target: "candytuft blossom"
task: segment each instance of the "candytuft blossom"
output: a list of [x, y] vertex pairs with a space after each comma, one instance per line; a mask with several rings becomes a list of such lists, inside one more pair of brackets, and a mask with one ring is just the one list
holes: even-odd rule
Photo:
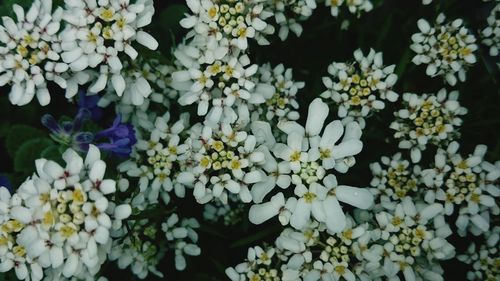
[[0, 257], [0, 269], [3, 273], [13, 269], [20, 280], [42, 280], [46, 274], [58, 278], [79, 278], [93, 276], [99, 271], [101, 264], [105, 262], [112, 238], [110, 231], [121, 227], [122, 223], [131, 213], [131, 208], [128, 204], [116, 205], [110, 202], [110, 197], [116, 190], [116, 184], [114, 180], [104, 178], [106, 163], [100, 160], [100, 151], [92, 144], [85, 159], [81, 158], [74, 150], [68, 149], [62, 156], [66, 164], [65, 168], [50, 160], [40, 159], [36, 161], [37, 173], [25, 181], [13, 195], [0, 191], [0, 200], [6, 208], [2, 208], [0, 219], [1, 225], [0, 236], [3, 242]]
[[420, 19], [417, 24], [420, 32], [413, 34], [411, 48], [416, 54], [412, 60], [416, 65], [427, 64], [426, 73], [430, 77], [442, 76], [449, 85], [454, 86], [458, 80], [464, 82], [466, 78], [466, 72], [469, 67], [476, 63], [477, 60], [474, 54], [478, 47], [475, 43], [476, 39], [463, 24], [463, 19], [457, 19], [451, 22], [446, 22], [445, 14], [440, 13], [433, 25], [424, 19]]
[[1, 19], [3, 23], [0, 27], [0, 87], [10, 83], [12, 87], [9, 94], [9, 99], [12, 104], [21, 106], [29, 103], [36, 96], [39, 103], [44, 106], [50, 103], [51, 97], [47, 87], [47, 81], [53, 81], [62, 88], [66, 88], [67, 82], [64, 74], [68, 69], [68, 65], [62, 61], [60, 55], [62, 48], [58, 37], [63, 11], [60, 7], [52, 13], [52, 0], [35, 0], [27, 11], [17, 4], [12, 7], [17, 18], [17, 22], [6, 16]]

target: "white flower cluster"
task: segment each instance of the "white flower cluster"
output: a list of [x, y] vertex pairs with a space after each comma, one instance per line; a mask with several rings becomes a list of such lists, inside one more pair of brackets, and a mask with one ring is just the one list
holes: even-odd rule
[[496, 57], [499, 55], [500, 45], [500, 20], [499, 16], [500, 12], [500, 3], [497, 3], [495, 7], [492, 10], [487, 20], [488, 26], [484, 28], [481, 32], [482, 38], [482, 43], [489, 47], [489, 54], [494, 57]]
[[317, 6], [316, 0], [296, 0], [292, 1], [286, 0], [266, 0], [266, 6], [269, 10], [273, 11], [275, 22], [279, 26], [278, 35], [282, 41], [286, 40], [291, 30], [296, 36], [302, 36], [303, 28], [299, 22], [307, 20], [313, 13]]
[[475, 243], [472, 243], [464, 254], [458, 256], [459, 260], [472, 266], [472, 270], [467, 273], [467, 279], [471, 281], [477, 281], [481, 280], [490, 281], [497, 281], [500, 273], [500, 258], [499, 254], [500, 252], [499, 245], [500, 227], [497, 226], [485, 234], [485, 239], [484, 243], [477, 247]]
[[[36, 0], [26, 13], [19, 5], [14, 5], [18, 23], [8, 17], [3, 17], [3, 24], [0, 28], [0, 86], [11, 83], [10, 102], [16, 105], [27, 105], [36, 95], [41, 106], [49, 104], [51, 100], [46, 81], [53, 81], [66, 91], [66, 97], [71, 99], [78, 91], [78, 85], [94, 81], [88, 91], [95, 93], [104, 90], [109, 79], [118, 96], [122, 95], [127, 85], [121, 73], [126, 59], [120, 56], [125, 52], [133, 62], [139, 54], [133, 46], [136, 42], [151, 49], [156, 49], [159, 45], [152, 36], [141, 29], [149, 24], [154, 13], [153, 0], [139, 0], [132, 4], [127, 0], [105, 0], [65, 1], [65, 7], [59, 7], [52, 13], [52, 0], [42, 1]], [[97, 75], [92, 69], [100, 68]]]
[[372, 0], [325, 0], [325, 5], [330, 8], [332, 16], [337, 17], [342, 6], [345, 4], [351, 14], [355, 14], [359, 17], [360, 16], [362, 12], [368, 12], [372, 10], [373, 9], [373, 5], [371, 1]]
[[136, 222], [131, 228], [131, 232], [127, 233], [126, 229], [121, 230], [123, 233], [124, 239], [114, 241], [112, 249], [109, 258], [112, 261], [116, 261], [119, 268], [124, 269], [130, 267], [134, 275], [141, 279], [145, 279], [150, 273], [163, 278], [163, 273], [158, 270], [157, 266], [165, 254], [166, 250], [164, 243], [157, 245], [155, 242], [157, 237], [158, 229], [158, 224], [151, 224], [146, 220], [141, 220]]
[[100, 151], [92, 145], [85, 159], [69, 148], [62, 156], [67, 165], [63, 167], [51, 160], [41, 159], [36, 161], [37, 173], [23, 183], [12, 196], [5, 188], [0, 189], [1, 216], [0, 241], [0, 271], [5, 272], [13, 269], [20, 280], [41, 280], [46, 276], [52, 276], [52, 280], [63, 278], [82, 278], [87, 280], [97, 274], [105, 261], [113, 240], [109, 233], [122, 227], [122, 221], [131, 215], [131, 208], [129, 204], [116, 205], [108, 199], [116, 190], [116, 184], [114, 180], [104, 178], [106, 164], [100, 158]]
[[264, 119], [268, 121], [274, 126], [279, 122], [288, 120], [293, 121], [298, 120], [300, 116], [298, 111], [299, 107], [297, 96], [298, 91], [305, 86], [305, 82], [297, 82], [293, 81], [292, 72], [292, 68], [285, 69], [283, 64], [278, 65], [272, 69], [270, 64], [266, 64], [259, 67], [259, 77], [257, 81], [261, 83], [260, 87], [264, 87], [262, 84], [270, 85], [274, 87], [274, 91], [266, 90], [258, 91], [262, 93], [266, 102], [258, 106], [255, 111], [252, 112], [252, 120]]
[[174, 70], [173, 66], [167, 65], [160, 62], [159, 59], [151, 58], [138, 57], [136, 61], [132, 64], [125, 62], [122, 74], [127, 85], [121, 98], [114, 93], [113, 87], [107, 86], [106, 93], [99, 101], [99, 107], [105, 107], [114, 102], [116, 103], [116, 112], [122, 115], [124, 121], [131, 120], [134, 125], [138, 127], [144, 126], [140, 121], [140, 116], [147, 112], [156, 111], [163, 112], [170, 108], [171, 102], [177, 98], [178, 92], [171, 87], [172, 82], [171, 75]]
[[359, 48], [354, 53], [355, 62], [351, 63], [340, 63], [334, 62], [328, 68], [328, 72], [332, 77], [323, 77], [323, 83], [327, 90], [321, 94], [321, 97], [328, 100], [331, 99], [338, 108], [338, 117], [345, 118], [344, 122], [355, 119], [360, 123], [363, 129], [365, 123], [364, 118], [375, 112], [385, 108], [385, 100], [395, 102], [398, 98], [398, 94], [391, 90], [397, 80], [397, 75], [393, 73], [396, 65], [384, 66], [381, 52], [376, 53], [372, 48], [366, 57]]
[[325, 230], [324, 226], [315, 224], [310, 225], [300, 232], [290, 228], [285, 229], [275, 241], [275, 247], [269, 247], [264, 250], [258, 246], [249, 248], [246, 262], [240, 264], [233, 268], [227, 268], [226, 273], [232, 281], [260, 280], [264, 281], [297, 280], [311, 281], [316, 280], [369, 280], [369, 273], [364, 270], [370, 262], [362, 256], [370, 240], [370, 234], [368, 230], [368, 225], [354, 225], [353, 219], [348, 219], [348, 226], [342, 233], [331, 234]]
[[195, 230], [199, 225], [195, 219], [180, 219], [178, 215], [174, 213], [169, 216], [163, 223], [153, 222], [147, 219], [135, 220], [132, 225], [128, 228], [124, 226], [120, 230], [116, 231], [124, 239], [114, 240], [109, 257], [110, 260], [116, 260], [119, 268], [123, 269], [130, 267], [134, 275], [141, 279], [145, 279], [150, 273], [160, 277], [164, 277], [163, 273], [158, 269], [158, 265], [169, 249], [175, 252], [175, 266], [177, 270], [184, 270], [186, 267], [185, 255], [194, 256], [198, 256], [201, 252], [200, 248], [195, 244], [199, 238]]
[[457, 19], [451, 22], [446, 22], [445, 14], [440, 13], [432, 27], [430, 23], [424, 19], [418, 20], [418, 24], [419, 32], [412, 35], [412, 42], [411, 48], [416, 54], [412, 60], [416, 65], [427, 64], [426, 73], [430, 77], [442, 76], [449, 85], [453, 86], [457, 83], [457, 79], [463, 82], [465, 81], [467, 68], [476, 63], [476, 57], [474, 53], [478, 47], [475, 43], [477, 38], [463, 25], [463, 19]]
[[136, 145], [130, 159], [122, 163], [118, 166], [118, 170], [124, 174], [132, 178], [138, 178], [139, 193], [134, 199], [134, 206], [141, 205], [140, 208], [145, 209], [147, 205], [157, 203], [160, 196], [166, 205], [170, 200], [169, 192], [175, 189], [175, 192], [178, 197], [184, 197], [185, 191], [183, 184], [177, 184], [177, 178], [185, 159], [189, 146], [181, 141], [180, 134], [185, 130], [185, 120], [181, 119], [173, 124], [169, 124], [170, 116], [167, 112], [166, 114], [155, 118], [154, 123], [145, 125], [148, 128], [152, 127], [148, 138], [138, 137], [138, 141]]
[[443, 207], [439, 204], [414, 203], [410, 197], [406, 197], [391, 210], [383, 210], [377, 213], [376, 217], [364, 222], [347, 216], [347, 224], [343, 231], [336, 233], [329, 232], [324, 224], [311, 223], [299, 231], [291, 228], [286, 228], [275, 241], [275, 246], [264, 249], [258, 246], [249, 248], [246, 261], [233, 268], [226, 269], [226, 273], [231, 281], [262, 280], [276, 281], [280, 280], [303, 281], [330, 280], [366, 281], [373, 280], [404, 280], [408, 281], [423, 280], [442, 281], [442, 270], [438, 262], [454, 257], [454, 247], [445, 240], [452, 233], [442, 214]]
[[422, 151], [426, 150], [429, 143], [438, 147], [446, 147], [450, 141], [457, 139], [460, 135], [458, 128], [462, 123], [460, 116], [467, 114], [467, 109], [461, 107], [458, 101], [458, 91], [453, 91], [449, 93], [443, 88], [436, 94], [425, 94], [419, 95], [411, 93], [407, 93], [403, 94], [403, 108], [394, 113], [396, 119], [391, 123], [390, 128], [396, 131], [393, 136], [399, 140], [399, 148], [404, 149], [411, 149], [411, 160], [416, 163], [420, 161]]
[[17, 17], [17, 23], [9, 17], [2, 17], [3, 23], [0, 27], [0, 86], [11, 84], [12, 88], [9, 94], [9, 98], [12, 104], [21, 106], [29, 103], [35, 95], [42, 106], [50, 103], [50, 97], [46, 81], [54, 81], [63, 88], [67, 85], [63, 74], [68, 70], [68, 65], [61, 61], [61, 45], [58, 41], [58, 33], [60, 29], [63, 10], [59, 7], [52, 15], [52, 1], [35, 0], [29, 10], [25, 11], [17, 4], [12, 7]]
[[418, 192], [418, 186], [421, 181], [419, 176], [421, 168], [417, 165], [413, 165], [407, 160], [403, 159], [401, 153], [397, 153], [391, 158], [384, 156], [381, 159], [381, 163], [371, 163], [370, 168], [374, 176], [371, 182], [372, 190], [375, 196], [379, 197], [382, 205], [395, 201], [399, 201], [408, 196], [412, 197]]
[[145, 202], [145, 197], [142, 192], [130, 187], [136, 183], [123, 178], [118, 181], [118, 186], [121, 192], [132, 193], [125, 201], [129, 202], [133, 209], [133, 214], [126, 223], [119, 229], [114, 231], [113, 234], [123, 238], [114, 241], [109, 256], [110, 261], [116, 261], [119, 268], [124, 269], [129, 268], [135, 276], [143, 280], [151, 274], [160, 277], [165, 277], [159, 267], [160, 263], [167, 253], [171, 252], [174, 254], [175, 268], [180, 271], [185, 270], [186, 266], [186, 256], [200, 256], [201, 250], [196, 244], [198, 240], [198, 235], [195, 230], [201, 226], [195, 218], [180, 218], [175, 209], [174, 204], [167, 193], [162, 194], [163, 203], [159, 209], [155, 207], [156, 202]]
[[444, 260], [454, 257], [455, 253], [454, 247], [445, 239], [453, 233], [442, 215], [443, 206], [437, 203], [428, 205], [423, 203], [418, 202], [414, 203], [412, 198], [406, 197], [395, 207], [394, 211], [383, 211], [376, 214], [376, 220], [381, 231], [380, 236], [380, 240], [385, 241], [382, 245], [383, 248], [375, 247], [371, 248], [373, 254], [383, 258], [383, 273], [390, 279], [401, 280], [397, 277], [398, 273], [402, 273], [405, 281], [424, 280], [443, 280], [442, 271], [438, 262]]
[[127, 59], [119, 56], [125, 54], [133, 61], [138, 57], [138, 52], [132, 44], [137, 43], [154, 51], [158, 46], [158, 42], [142, 28], [151, 23], [154, 9], [152, 0], [136, 0], [133, 4], [128, 0], [87, 0], [83, 1], [66, 1], [66, 6], [63, 18], [67, 25], [61, 35], [61, 44], [63, 52], [61, 56], [63, 61], [69, 65], [71, 70], [78, 75], [87, 69], [97, 69], [98, 77], [89, 88], [90, 93], [100, 93], [106, 86], [110, 80], [117, 96], [122, 96], [126, 88], [126, 84], [122, 74], [123, 62]]
[[[367, 189], [345, 186], [338, 186], [336, 178], [329, 170], [334, 169], [339, 172], [344, 173], [355, 163], [354, 156], [362, 150], [361, 131], [358, 124], [354, 122], [348, 124], [344, 127], [339, 120], [330, 123], [323, 129], [324, 124], [329, 112], [329, 107], [318, 98], [310, 104], [305, 128], [293, 121], [282, 122], [277, 126], [287, 134], [287, 144], [276, 143], [268, 123], [260, 122], [254, 122], [252, 129], [255, 135], [261, 138], [275, 157], [272, 157], [268, 150], [263, 150], [267, 155], [263, 168], [267, 173], [267, 177], [260, 183], [253, 186], [251, 193], [256, 204], [250, 208], [249, 218], [252, 223], [259, 224], [277, 215], [282, 225], [288, 224], [299, 230], [308, 225], [312, 217], [315, 221], [324, 222], [329, 230], [333, 232], [339, 232], [343, 230], [346, 224], [346, 217], [338, 201], [363, 209], [370, 208], [373, 202], [373, 197]], [[282, 192], [277, 193], [269, 201], [262, 203], [265, 198], [276, 186], [285, 189], [293, 188], [294, 196], [286, 198]]]
[[247, 203], [252, 202], [252, 195], [249, 190], [254, 184], [262, 181], [265, 174], [262, 167], [263, 163], [268, 160], [263, 152], [259, 148], [256, 137], [236, 127], [232, 128], [229, 124], [223, 124], [218, 128], [213, 128], [199, 124], [191, 128], [192, 135], [199, 136], [198, 139], [194, 138], [190, 139], [190, 154], [187, 160], [191, 165], [189, 169], [185, 169], [177, 178], [178, 182], [194, 189], [193, 192], [194, 196], [198, 202], [204, 204], [216, 198], [220, 200], [224, 203], [228, 202], [228, 192], [239, 196], [241, 201]]
[[479, 235], [489, 230], [490, 220], [490, 215], [497, 216], [500, 212], [499, 206], [496, 202], [500, 195], [500, 191], [498, 182], [500, 177], [500, 162], [493, 164], [488, 162], [483, 159], [487, 149], [485, 145], [478, 145], [472, 154], [465, 158], [458, 152], [459, 144], [453, 141], [448, 147], [447, 150], [439, 149], [435, 157], [435, 163], [433, 168], [423, 170], [421, 175], [426, 186], [430, 188], [425, 195], [426, 202], [441, 202], [444, 206], [445, 213], [448, 217], [453, 214], [458, 214], [456, 221], [459, 235], [465, 236], [469, 231], [475, 235]]

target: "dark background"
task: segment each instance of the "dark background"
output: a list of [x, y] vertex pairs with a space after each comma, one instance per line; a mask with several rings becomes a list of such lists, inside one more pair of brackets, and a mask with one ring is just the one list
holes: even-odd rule
[[[338, 18], [331, 17], [329, 8], [320, 3], [311, 18], [303, 23], [304, 33], [299, 39], [292, 33], [284, 43], [275, 37], [270, 46], [250, 46], [250, 55], [254, 63], [270, 62], [274, 65], [281, 63], [294, 69], [294, 80], [306, 82], [306, 86], [298, 95], [304, 119], [307, 111], [307, 104], [325, 90], [320, 77], [327, 75], [327, 66], [333, 62], [352, 61], [354, 49], [361, 48], [367, 53], [370, 47], [383, 52], [385, 65], [395, 64], [399, 79], [394, 89], [400, 95], [405, 92], [424, 93], [434, 93], [444, 87], [459, 90], [461, 105], [469, 110], [461, 130], [462, 136], [460, 141], [462, 153], [470, 153], [477, 144], [486, 144], [490, 148], [486, 158], [491, 161], [500, 160], [499, 117], [500, 96], [498, 89], [498, 71], [493, 58], [489, 57], [487, 48], [481, 45], [476, 54], [478, 61], [467, 73], [467, 81], [454, 87], [446, 86], [440, 78], [430, 78], [425, 75], [425, 66], [415, 66], [411, 61], [413, 54], [409, 47], [411, 43], [411, 35], [417, 31], [416, 21], [420, 18], [426, 18], [431, 23], [440, 12], [444, 12], [448, 20], [463, 18], [467, 27], [475, 34], [486, 25], [486, 19], [495, 2], [487, 3], [477, 0], [468, 1], [458, 0], [435, 0], [430, 6], [423, 6], [420, 0], [392, 0], [374, 1], [374, 10], [358, 18], [343, 9]], [[273, 241], [282, 228], [276, 220], [260, 226], [250, 225], [244, 217], [243, 223], [235, 227], [226, 227], [221, 224], [213, 225], [201, 221], [202, 227], [199, 231], [202, 256], [188, 258], [188, 268], [183, 272], [176, 272], [173, 266], [173, 256], [168, 254], [159, 267], [165, 274], [165, 280], [227, 280], [223, 273], [226, 267], [236, 265], [244, 260], [249, 246]], [[363, 135], [364, 149], [356, 159], [358, 163], [347, 175], [339, 176], [339, 182], [356, 186], [368, 186], [371, 179], [371, 173], [368, 164], [379, 160], [381, 155], [391, 155], [397, 151], [397, 142], [392, 138], [393, 132], [388, 127], [400, 103], [386, 103], [386, 109], [368, 120]], [[52, 94], [53, 100], [48, 107], [41, 108], [35, 101], [29, 106], [19, 108], [9, 105], [7, 97], [8, 89], [0, 89], [0, 151], [5, 151], [5, 139], [14, 124], [25, 124], [41, 129], [39, 118], [47, 112], [57, 116], [74, 116], [76, 105], [68, 106], [63, 94]], [[157, 11], [151, 30], [160, 42], [160, 50], [167, 58], [171, 48], [181, 41], [185, 32], [178, 23], [186, 9], [183, 0], [154, 0]], [[453, 260], [444, 262], [445, 280], [466, 280], [465, 276], [468, 266]], [[13, 158], [6, 153], [0, 162], [0, 172], [7, 173], [16, 185], [25, 175], [13, 170]], [[192, 205], [194, 201], [188, 199], [179, 202], [178, 213], [201, 218], [203, 206]], [[111, 265], [105, 269], [109, 280], [135, 280], [131, 272], [118, 270]], [[456, 247], [458, 253], [463, 252], [471, 241], [478, 239], [452, 237], [451, 241]], [[6, 6], [15, 0], [0, 1], [0, 14], [10, 13]], [[349, 30], [340, 30], [341, 22], [346, 19], [351, 20]], [[186, 109], [174, 108], [175, 113]], [[146, 280], [161, 280], [151, 277]], [[429, 161], [424, 155], [423, 162]], [[433, 155], [431, 150], [425, 155]]]

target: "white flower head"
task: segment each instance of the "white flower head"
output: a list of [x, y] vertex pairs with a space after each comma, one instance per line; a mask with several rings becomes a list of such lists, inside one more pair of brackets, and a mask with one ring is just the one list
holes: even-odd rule
[[363, 55], [362, 51], [359, 49], [354, 52], [355, 63], [340, 63], [334, 62], [328, 67], [328, 72], [331, 76], [323, 77], [323, 83], [328, 89], [320, 95], [327, 100], [331, 99], [338, 108], [338, 116], [345, 119], [344, 123], [353, 118], [356, 118], [364, 128], [364, 118], [385, 107], [385, 101], [395, 102], [398, 98], [398, 94], [391, 90], [397, 80], [397, 75], [394, 73], [395, 65], [387, 66], [383, 66], [382, 52], [376, 53], [372, 48], [367, 56]]
[[463, 236], [469, 231], [476, 235], [486, 232], [489, 228], [489, 214], [498, 215], [499, 209], [496, 201], [500, 194], [498, 182], [500, 175], [500, 162], [495, 165], [484, 160], [484, 156], [487, 148], [483, 145], [478, 145], [473, 153], [467, 157], [463, 157], [458, 151], [459, 145], [455, 142], [451, 142], [446, 151], [441, 149], [437, 153], [435, 157], [435, 163], [432, 169], [427, 169], [422, 171], [423, 182], [431, 189], [426, 193], [425, 199], [429, 202], [441, 202], [444, 206], [446, 215], [458, 214], [456, 222], [458, 229], [458, 233]]
[[47, 81], [53, 81], [61, 87], [66, 89], [66, 80], [63, 75], [68, 69], [68, 65], [60, 60], [61, 47], [58, 37], [63, 10], [59, 8], [52, 14], [52, 0], [45, 1], [35, 0], [29, 9], [25, 11], [17, 4], [12, 7], [17, 17], [17, 23], [9, 17], [2, 17], [3, 23], [0, 27], [0, 87], [8, 84], [12, 86], [9, 96], [11, 104], [22, 106], [29, 103], [36, 96], [42, 106], [49, 104], [51, 99], [47, 86]]
[[374, 177], [371, 182], [371, 186], [373, 186], [372, 192], [380, 197], [380, 200], [382, 204], [400, 200], [408, 196], [417, 194], [418, 186], [421, 181], [419, 176], [421, 168], [417, 165], [413, 165], [407, 160], [403, 159], [401, 153], [397, 153], [390, 158], [385, 156], [381, 157], [381, 163], [373, 163], [369, 165]]
[[500, 3], [497, 3], [490, 13], [487, 19], [488, 26], [487, 26], [481, 31], [482, 43], [489, 47], [489, 53], [492, 57], [496, 57], [499, 55], [500, 45], [500, 21], [499, 17], [500, 11]]
[[186, 161], [191, 164], [178, 176], [177, 180], [186, 186], [194, 188], [193, 193], [198, 202], [204, 204], [216, 198], [227, 204], [229, 193], [237, 195], [241, 201], [247, 203], [253, 201], [250, 189], [253, 185], [263, 181], [266, 174], [262, 168], [262, 164], [267, 161], [266, 156], [257, 142], [256, 137], [240, 129], [236, 125], [224, 124], [214, 128], [197, 124], [191, 128], [190, 154]]
[[110, 232], [121, 227], [123, 220], [131, 215], [131, 207], [127, 204], [117, 205], [107, 199], [116, 191], [116, 184], [114, 180], [104, 178], [106, 164], [100, 158], [99, 150], [91, 145], [85, 161], [75, 151], [68, 149], [62, 157], [66, 163], [65, 167], [46, 159], [37, 160], [37, 173], [22, 184], [13, 196], [18, 198], [16, 205], [11, 207], [8, 214], [9, 218], [4, 217], [0, 235], [8, 247], [1, 249], [0, 259], [3, 272], [14, 269], [18, 278], [22, 280], [41, 280], [46, 272], [51, 275], [68, 278], [86, 276], [94, 276], [105, 261], [113, 237]]
[[[118, 170], [131, 178], [137, 178], [140, 193], [140, 197], [144, 204], [154, 204], [161, 198], [166, 205], [170, 200], [169, 193], [173, 191], [179, 197], [184, 197], [185, 190], [182, 184], [178, 184], [176, 179], [187, 156], [187, 152], [189, 148], [188, 144], [184, 143], [184, 138], [181, 139], [181, 135], [184, 131], [186, 122], [182, 119], [171, 124], [170, 119], [170, 115], [167, 113], [154, 119], [153, 127], [145, 126], [146, 136], [139, 136], [138, 141], [134, 148], [131, 158], [118, 166]], [[147, 205], [141, 206], [146, 209]]]
[[458, 138], [460, 134], [457, 129], [462, 123], [461, 115], [465, 115], [468, 111], [458, 103], [458, 91], [447, 93], [446, 89], [442, 89], [436, 94], [427, 94], [419, 95], [411, 93], [405, 93], [403, 96], [403, 108], [395, 113], [396, 120], [392, 122], [390, 126], [395, 132], [394, 137], [399, 140], [399, 149], [411, 149], [411, 157], [413, 162], [419, 162], [421, 158], [421, 152], [425, 150], [431, 144], [442, 148], [446, 146], [452, 141]]
[[299, 104], [297, 100], [297, 92], [305, 86], [305, 82], [297, 82], [293, 81], [292, 72], [290, 68], [287, 69], [281, 64], [272, 69], [270, 64], [266, 64], [259, 67], [258, 73], [260, 76], [255, 82], [257, 86], [255, 91], [261, 94], [265, 100], [265, 102], [257, 106], [256, 111], [253, 115], [253, 120], [264, 119], [270, 122], [274, 125], [283, 120], [287, 120], [294, 121], [300, 118], [297, 110], [299, 109]]
[[474, 53], [478, 47], [475, 43], [476, 39], [464, 25], [462, 19], [457, 19], [451, 22], [445, 22], [446, 19], [444, 14], [440, 14], [437, 18], [433, 26], [429, 22], [424, 19], [418, 20], [418, 24], [419, 32], [412, 35], [412, 42], [411, 48], [416, 54], [412, 61], [417, 65], [423, 64], [427, 65], [426, 74], [431, 77], [442, 76], [447, 83], [452, 86], [457, 83], [457, 79], [464, 82], [466, 78], [466, 72], [469, 67], [476, 63], [477, 59]]
[[381, 230], [380, 237], [380, 242], [383, 246], [383, 251], [386, 253], [380, 261], [383, 265], [384, 273], [388, 278], [395, 277], [400, 271], [406, 281], [419, 280], [415, 278], [425, 278], [426, 272], [418, 269], [421, 268], [426, 268], [428, 264], [434, 264], [441, 260], [451, 259], [454, 255], [454, 247], [445, 239], [453, 233], [442, 215], [443, 207], [439, 204], [433, 204], [429, 205], [418, 202], [414, 203], [412, 198], [406, 197], [396, 207], [393, 211], [387, 212], [380, 212], [376, 214], [376, 220]]
[[[71, 70], [76, 73], [89, 69], [95, 69], [99, 74], [88, 90], [94, 94], [104, 90], [109, 80], [118, 96], [122, 96], [126, 88], [126, 84], [121, 72], [124, 64], [124, 60], [121, 55], [126, 54], [131, 61], [136, 60], [138, 53], [133, 44], [137, 43], [151, 50], [157, 49], [158, 42], [142, 28], [151, 23], [154, 12], [153, 0], [139, 0], [132, 3], [128, 0], [112, 0], [98, 1], [86, 0], [84, 1], [66, 1], [66, 6], [63, 18], [66, 23], [66, 27], [61, 34], [62, 60], [69, 65]], [[73, 87], [67, 94], [68, 98], [76, 94], [77, 87]]]
[[[253, 223], [260, 223], [274, 216], [279, 215], [280, 222], [285, 225], [289, 224], [299, 230], [306, 226], [312, 218], [316, 221], [324, 222], [330, 231], [337, 232], [344, 230], [346, 220], [339, 201], [363, 209], [369, 208], [373, 203], [373, 196], [367, 189], [345, 186], [338, 186], [335, 176], [328, 171], [334, 169], [344, 174], [355, 163], [354, 156], [362, 150], [361, 131], [357, 123], [350, 123], [344, 128], [340, 121], [334, 121], [328, 124], [323, 130], [324, 124], [329, 112], [328, 106], [318, 98], [309, 105], [309, 113], [305, 127], [290, 121], [282, 122], [277, 126], [288, 135], [287, 144], [279, 143], [272, 145], [271, 150], [276, 157], [276, 161], [268, 160], [263, 168], [269, 173], [264, 183], [253, 187], [251, 191], [254, 196], [255, 203], [260, 203], [251, 207], [249, 217]], [[284, 189], [293, 187], [294, 196], [285, 199], [283, 193], [278, 193], [267, 202], [261, 203], [264, 198], [276, 185]], [[276, 142], [266, 142], [271, 144]]]

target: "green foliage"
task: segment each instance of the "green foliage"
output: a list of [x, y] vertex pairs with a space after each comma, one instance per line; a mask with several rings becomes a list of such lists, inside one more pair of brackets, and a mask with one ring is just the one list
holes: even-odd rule
[[51, 140], [47, 138], [34, 138], [27, 141], [20, 145], [15, 154], [14, 159], [14, 170], [24, 172], [29, 174], [34, 171], [34, 164], [35, 160], [40, 158], [45, 150], [53, 144]]
[[17, 4], [23, 7], [28, 7], [31, 2], [32, 4], [32, 0], [2, 0], [0, 3], [0, 15], [5, 16], [5, 15], [8, 16], [13, 17], [15, 16], [13, 12], [12, 7], [15, 4]]
[[20, 147], [26, 142], [35, 139], [43, 137], [47, 135], [44, 131], [25, 125], [19, 125], [11, 125], [10, 129], [8, 130], [8, 134], [6, 138], [6, 147], [8, 154], [12, 157], [16, 155]]

